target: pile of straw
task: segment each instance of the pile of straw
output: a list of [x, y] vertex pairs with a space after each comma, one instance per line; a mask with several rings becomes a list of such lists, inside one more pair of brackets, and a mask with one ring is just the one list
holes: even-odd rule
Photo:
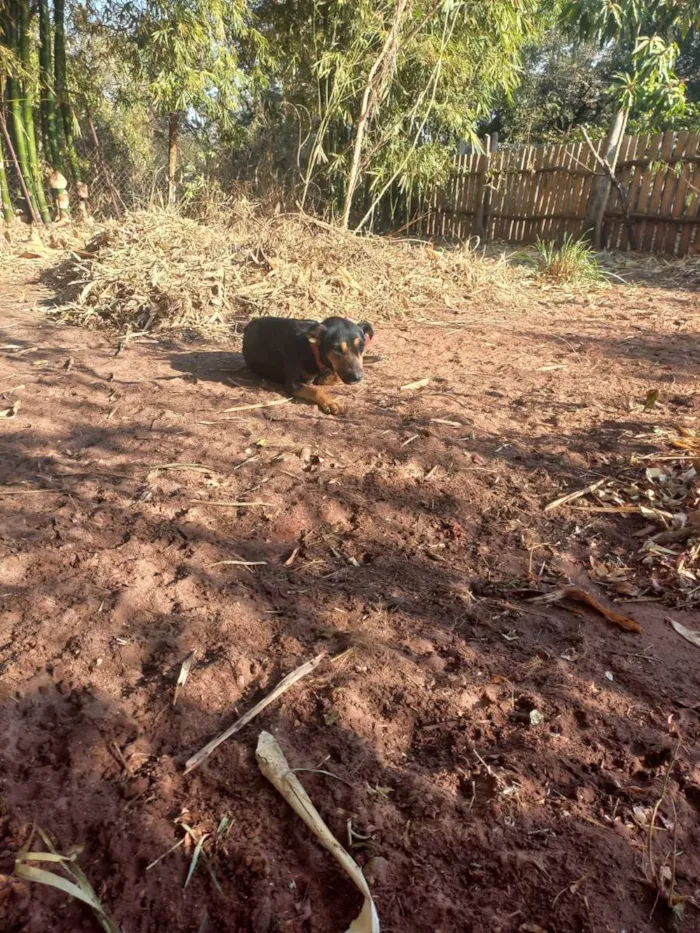
[[107, 224], [82, 250], [72, 252], [60, 269], [58, 317], [75, 323], [121, 330], [180, 329], [215, 330], [217, 325], [262, 314], [319, 319], [336, 314], [356, 319], [380, 321], [407, 319], [444, 319], [470, 308], [470, 299], [479, 294], [479, 302], [516, 303], [516, 287], [528, 274], [499, 258], [478, 257], [471, 249], [437, 250], [423, 242], [381, 237], [356, 236], [304, 215], [259, 216], [251, 205], [238, 205], [227, 223], [207, 225], [166, 212], [137, 212], [118, 223]]

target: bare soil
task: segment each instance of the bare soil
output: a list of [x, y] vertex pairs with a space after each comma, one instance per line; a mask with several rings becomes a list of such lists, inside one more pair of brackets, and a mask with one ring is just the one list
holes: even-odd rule
[[[38, 304], [52, 297], [35, 283], [16, 279], [0, 286], [0, 409], [22, 401], [16, 416], [0, 422], [0, 928], [63, 933], [98, 929], [92, 914], [58, 892], [13, 878], [13, 860], [36, 822], [64, 853], [80, 850], [79, 863], [124, 932], [340, 933], [359, 909], [356, 891], [258, 770], [253, 752], [261, 728], [274, 732], [294, 768], [327, 770], [299, 775], [326, 821], [357, 858], [369, 870], [384, 933], [654, 931], [671, 928], [673, 919], [650, 876], [647, 852], [651, 812], [670, 776], [652, 840], [654, 866], [669, 888], [676, 845], [675, 892], [697, 900], [700, 881], [700, 651], [669, 628], [667, 616], [699, 629], [698, 614], [676, 610], [644, 589], [643, 564], [630, 561], [630, 576], [646, 597], [624, 602], [590, 576], [590, 558], [633, 555], [645, 519], [543, 507], [558, 496], [615, 473], [657, 424], [699, 423], [700, 305], [697, 292], [674, 290], [659, 280], [578, 297], [552, 288], [497, 307], [472, 304], [450, 323], [378, 328], [364, 384], [336, 391], [348, 401], [346, 416], [334, 419], [299, 403], [226, 412], [280, 397], [245, 372], [235, 335], [228, 345], [138, 338], [120, 351], [105, 335], [48, 324]], [[282, 676], [323, 649], [342, 658], [320, 667], [188, 776], [183, 761], [268, 692]], [[549, 588], [570, 580], [640, 622], [643, 634], [626, 633], [595, 614], [528, 603], [523, 591]], [[202, 859], [184, 890], [193, 845], [183, 845], [146, 870], [185, 834], [177, 820], [211, 834], [226, 815], [231, 831], [204, 844], [221, 893]], [[172, 698], [181, 662], [194, 650], [198, 657], [176, 707]], [[688, 900], [681, 925], [684, 933], [700, 930], [700, 912]], [[647, 413], [639, 404], [653, 387], [660, 390], [659, 406]], [[432, 382], [418, 391], [399, 388], [426, 376]], [[225, 505], [232, 500], [266, 503], [246, 508]], [[265, 562], [249, 568], [220, 561]]]

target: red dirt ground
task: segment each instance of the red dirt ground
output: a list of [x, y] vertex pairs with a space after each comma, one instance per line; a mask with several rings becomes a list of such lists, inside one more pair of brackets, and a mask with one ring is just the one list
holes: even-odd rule
[[[377, 327], [376, 359], [358, 390], [337, 390], [349, 400], [348, 415], [335, 420], [299, 403], [224, 414], [227, 409], [277, 398], [242, 371], [237, 337], [226, 347], [169, 340], [136, 340], [120, 353], [105, 335], [49, 325], [35, 303], [46, 296], [36, 284], [0, 286], [0, 409], [22, 400], [17, 417], [0, 420], [0, 928], [10, 931], [93, 931], [98, 926], [89, 912], [60, 893], [13, 878], [13, 859], [36, 822], [64, 853], [81, 848], [79, 863], [125, 933], [220, 931], [266, 933], [341, 933], [360, 908], [355, 890], [258, 770], [253, 752], [261, 728], [275, 733], [293, 767], [332, 771], [299, 775], [325, 820], [346, 845], [348, 819], [360, 838], [352, 853], [363, 866], [373, 858], [373, 888], [384, 933], [483, 931], [634, 933], [672, 928], [670, 915], [648, 878], [649, 816], [671, 771], [653, 839], [655, 865], [669, 882], [675, 832], [677, 894], [697, 898], [700, 887], [700, 652], [669, 628], [663, 602], [622, 602], [618, 608], [640, 621], [644, 634], [627, 634], [596, 615], [528, 604], [518, 587], [573, 581], [609, 601], [588, 573], [589, 558], [632, 551], [643, 519], [584, 515], [569, 508], [542, 514], [547, 501], [616, 471], [655, 424], [698, 419], [700, 307], [697, 293], [663, 288], [664, 282], [576, 297], [552, 289], [518, 306], [470, 307], [456, 326]], [[320, 649], [345, 656], [319, 668], [186, 777], [183, 761]], [[178, 817], [199, 833], [213, 833], [224, 815], [232, 821], [226, 837], [204, 844], [222, 893], [201, 861], [184, 891], [193, 846], [183, 846], [145, 870], [184, 835]], [[171, 704], [180, 664], [192, 650], [198, 658], [177, 706]], [[688, 902], [683, 933], [700, 930], [700, 912]], [[648, 414], [637, 403], [658, 386], [662, 404]], [[212, 503], [258, 500], [268, 504], [245, 510]], [[201, 464], [200, 472], [156, 468], [173, 462]], [[698, 629], [698, 614], [673, 610], [674, 618]], [[428, 388], [401, 392], [401, 384], [431, 376]], [[215, 563], [242, 559], [266, 563], [249, 568]]]

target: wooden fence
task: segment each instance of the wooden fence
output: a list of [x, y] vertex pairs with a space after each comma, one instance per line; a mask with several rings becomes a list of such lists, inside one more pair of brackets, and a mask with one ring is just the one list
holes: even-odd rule
[[[528, 147], [490, 152], [490, 140], [486, 139], [485, 152], [456, 155], [452, 175], [443, 189], [429, 193], [418, 206], [411, 228], [425, 235], [461, 241], [473, 236], [527, 244], [540, 239], [560, 241], [567, 232], [576, 238], [590, 230], [589, 203], [595, 179], [603, 173], [586, 142]], [[700, 134], [683, 131], [671, 131], [650, 136], [624, 136], [620, 146], [615, 175], [628, 193], [628, 222], [617, 189], [612, 187], [604, 215], [603, 245], [609, 249], [635, 249], [679, 256], [700, 252]], [[631, 224], [634, 241], [630, 244], [628, 230]], [[599, 150], [604, 144], [603, 140], [593, 144]]]

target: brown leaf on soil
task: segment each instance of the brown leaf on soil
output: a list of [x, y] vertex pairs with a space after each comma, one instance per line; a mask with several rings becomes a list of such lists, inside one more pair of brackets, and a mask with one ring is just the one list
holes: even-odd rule
[[626, 630], [641, 633], [642, 629], [637, 622], [621, 614], [607, 608], [592, 596], [580, 588], [573, 586], [567, 586], [533, 600], [549, 603], [560, 602], [564, 600], [569, 600], [587, 605], [613, 623]]

